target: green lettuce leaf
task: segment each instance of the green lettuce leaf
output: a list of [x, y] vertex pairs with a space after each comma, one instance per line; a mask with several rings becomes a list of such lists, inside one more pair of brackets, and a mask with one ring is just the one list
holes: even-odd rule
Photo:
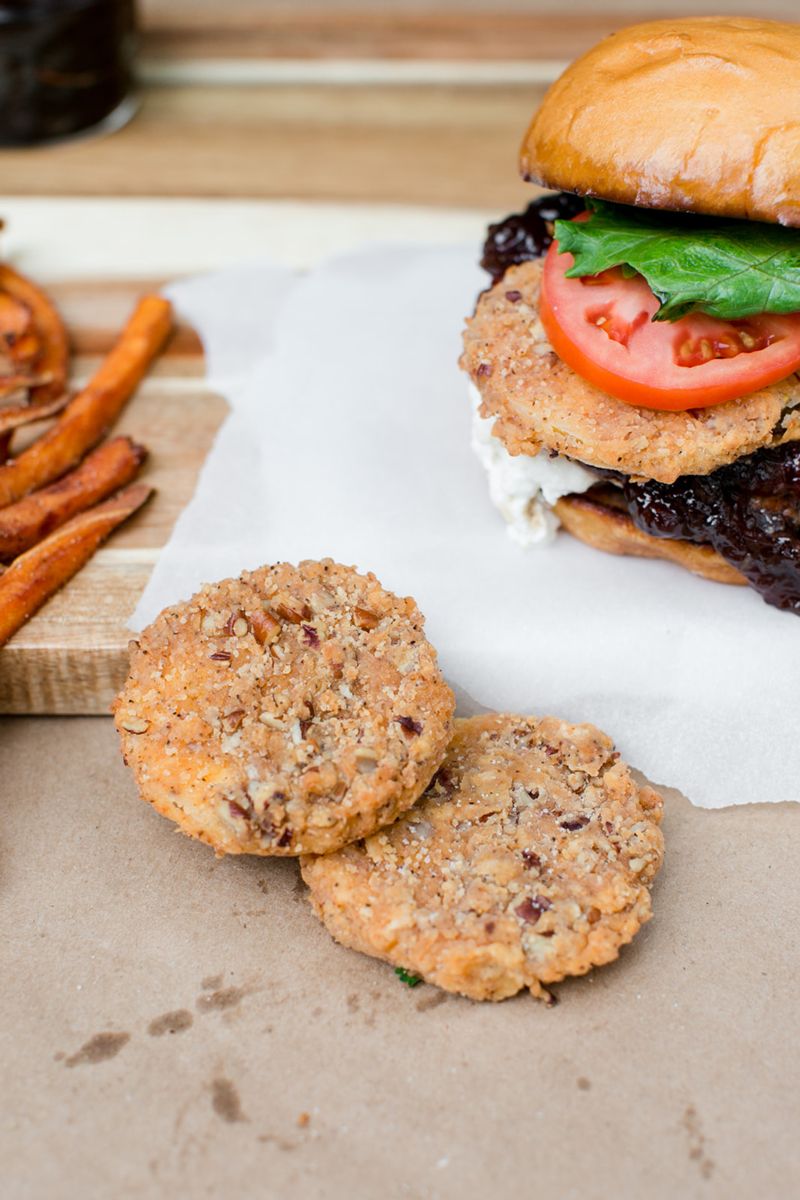
[[800, 311], [800, 231], [758, 222], [716, 219], [647, 210], [592, 200], [586, 202], [592, 214], [586, 222], [555, 221], [555, 234], [561, 252], [570, 251], [576, 262], [566, 273], [570, 278], [594, 274], [616, 266], [643, 276], [661, 304], [653, 319], [674, 321], [694, 310], [728, 320], [767, 312], [787, 313]]

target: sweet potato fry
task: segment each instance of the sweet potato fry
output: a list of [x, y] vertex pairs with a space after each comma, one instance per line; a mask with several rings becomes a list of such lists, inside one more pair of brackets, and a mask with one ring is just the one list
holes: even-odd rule
[[106, 442], [88, 456], [79, 467], [48, 487], [33, 493], [14, 504], [0, 510], [0, 560], [12, 559], [25, 551], [78, 513], [84, 511], [132, 481], [146, 457], [146, 450], [126, 437], [118, 437]]
[[34, 614], [43, 603], [80, 570], [110, 533], [145, 503], [154, 490], [143, 484], [134, 484], [111, 499], [80, 514], [15, 560], [0, 577], [0, 646], [4, 645], [15, 632]]
[[50, 400], [36, 400], [30, 403], [20, 403], [0, 408], [0, 436], [11, 433], [17, 428], [58, 414], [66, 405], [69, 399], [68, 393], [62, 390], [61, 394]]
[[[3, 263], [0, 267], [0, 294], [6, 297], [1, 306], [6, 313], [6, 333], [11, 335], [11, 340], [4, 340], [4, 348], [11, 361], [18, 362], [21, 369], [14, 373], [20, 376], [30, 376], [31, 406], [53, 402], [65, 392], [68, 370], [69, 351], [67, 334], [58, 312], [45, 292], [31, 281]], [[24, 330], [19, 329], [20, 314], [24, 309], [30, 314], [32, 328]]]
[[30, 372], [43, 349], [40, 336], [35, 327], [33, 313], [28, 305], [10, 294], [7, 290], [0, 289], [0, 395], [20, 386], [18, 379], [24, 379]]
[[77, 464], [106, 434], [140, 381], [171, 329], [171, 306], [166, 299], [152, 294], [141, 300], [117, 342], [86, 387], [73, 398], [52, 428], [12, 461], [0, 467], [0, 506], [10, 505], [32, 491], [57, 479]]

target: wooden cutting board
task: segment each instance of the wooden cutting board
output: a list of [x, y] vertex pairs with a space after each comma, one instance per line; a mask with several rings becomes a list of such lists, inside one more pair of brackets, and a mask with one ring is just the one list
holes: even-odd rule
[[[114, 431], [129, 434], [151, 452], [140, 478], [155, 486], [156, 494], [147, 506], [113, 534], [87, 566], [36, 614], [0, 652], [0, 713], [105, 714], [125, 675], [129, 634], [125, 625], [179, 513], [191, 496], [200, 467], [226, 410], [225, 401], [205, 386], [202, 346], [191, 328], [179, 325], [159, 360], [123, 414]], [[67, 323], [75, 353], [74, 385], [87, 378], [114, 340], [139, 295], [158, 288], [158, 281], [106, 281], [56, 283], [48, 287]], [[35, 430], [22, 431], [29, 439]], [[25, 444], [22, 436], [14, 448]]]
[[[274, 261], [300, 269], [369, 240], [385, 242], [479, 242], [488, 214], [372, 205], [303, 204], [265, 201], [39, 198], [3, 199], [3, 256], [46, 286], [62, 312], [71, 336], [74, 353], [74, 386], [85, 380], [113, 342], [140, 294], [158, 289], [165, 280], [248, 261]], [[116, 531], [87, 566], [0, 650], [0, 714], [105, 714], [125, 675], [129, 634], [126, 623], [181, 510], [190, 499], [201, 466], [226, 411], [225, 401], [206, 386], [203, 350], [195, 331], [181, 324], [114, 429], [129, 434], [151, 451], [141, 477], [156, 488], [156, 495], [144, 509]], [[14, 450], [39, 431], [32, 428], [18, 437]]]

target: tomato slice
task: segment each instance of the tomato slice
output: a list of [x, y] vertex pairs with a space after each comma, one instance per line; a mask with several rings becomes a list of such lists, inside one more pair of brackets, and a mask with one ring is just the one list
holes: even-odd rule
[[587, 381], [607, 393], [633, 405], [660, 410], [685, 410], [706, 407], [745, 396], [786, 377], [800, 367], [800, 314], [763, 314], [739, 320], [720, 320], [701, 313], [691, 314], [673, 323], [651, 321], [659, 303], [641, 275], [626, 279], [617, 267], [596, 276], [570, 279], [566, 275], [574, 260], [570, 253], [559, 254], [557, 241], [552, 243], [545, 260], [539, 315], [550, 342], [559, 357]]

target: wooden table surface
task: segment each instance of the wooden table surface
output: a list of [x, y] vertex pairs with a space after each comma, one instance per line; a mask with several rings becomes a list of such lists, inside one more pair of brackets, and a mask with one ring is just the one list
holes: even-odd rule
[[[9, 195], [174, 195], [362, 201], [503, 209], [523, 201], [527, 191], [516, 177], [516, 147], [545, 86], [569, 60], [609, 32], [633, 21], [703, 9], [695, 0], [617, 0], [607, 8], [581, 0], [566, 5], [538, 0], [437, 0], [433, 6], [406, 2], [267, 3], [263, 0], [143, 0], [141, 57], [142, 105], [138, 119], [114, 137], [55, 148], [0, 153], [0, 189]], [[759, 15], [788, 18], [796, 14], [796, 0], [762, 0]], [[751, 0], [725, 0], [728, 13], [753, 11]]]

